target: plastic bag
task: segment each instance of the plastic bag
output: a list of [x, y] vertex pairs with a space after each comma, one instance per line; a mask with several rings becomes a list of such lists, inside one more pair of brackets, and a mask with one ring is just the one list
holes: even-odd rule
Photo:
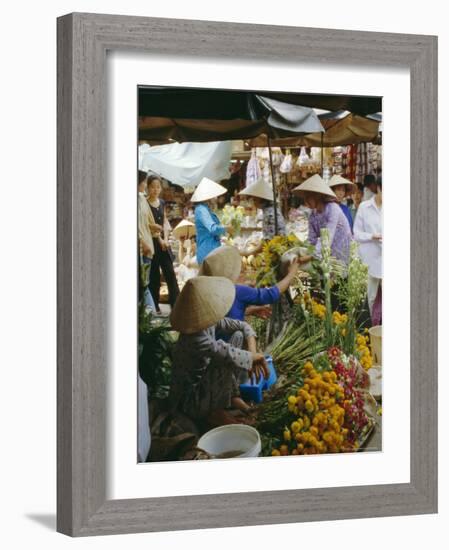
[[280, 172], [283, 173], [287, 173], [291, 172], [293, 163], [292, 160], [292, 156], [290, 153], [286, 154], [279, 168]]
[[310, 163], [310, 159], [306, 152], [306, 151], [305, 147], [301, 147], [300, 153], [297, 160], [296, 164], [301, 167], [306, 165]]
[[246, 176], [246, 187], [258, 181], [261, 176], [261, 172], [258, 159], [256, 156], [256, 151], [253, 147], [250, 160], [248, 162]]

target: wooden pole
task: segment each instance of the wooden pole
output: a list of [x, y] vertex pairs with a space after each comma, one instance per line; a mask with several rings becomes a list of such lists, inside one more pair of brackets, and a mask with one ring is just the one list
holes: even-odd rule
[[267, 144], [269, 152], [270, 167], [272, 182], [273, 198], [274, 212], [274, 216], [275, 234], [278, 235], [278, 226], [277, 203], [277, 199], [276, 184], [274, 174], [272, 156], [271, 143], [270, 138], [267, 132]]
[[323, 178], [324, 174], [324, 132], [321, 132], [321, 175]]

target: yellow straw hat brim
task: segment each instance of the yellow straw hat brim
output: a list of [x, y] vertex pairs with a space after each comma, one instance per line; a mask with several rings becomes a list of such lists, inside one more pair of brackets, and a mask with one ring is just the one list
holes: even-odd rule
[[227, 192], [227, 189], [223, 186], [219, 184], [208, 178], [204, 177], [199, 184], [195, 190], [191, 198], [191, 202], [202, 202], [210, 200], [223, 194]]
[[332, 189], [328, 186], [320, 175], [316, 174], [309, 178], [302, 183], [300, 185], [293, 189], [293, 191], [301, 194], [308, 192], [312, 192], [335, 198], [336, 196]]
[[273, 201], [273, 190], [271, 187], [264, 179], [260, 178], [256, 183], [251, 184], [238, 193], [241, 195], [246, 195], [256, 197], [267, 200]]
[[199, 275], [218, 277], [225, 277], [235, 283], [239, 277], [241, 272], [242, 260], [240, 254], [236, 248], [232, 246], [221, 246], [208, 254], [201, 265]]
[[196, 230], [195, 225], [191, 222], [187, 220], [183, 220], [173, 229], [173, 233], [176, 238], [179, 239], [183, 237], [190, 238], [196, 234]]
[[328, 184], [330, 187], [334, 187], [339, 185], [343, 185], [353, 187], [355, 187], [355, 183], [339, 175], [333, 175], [329, 181]]
[[216, 277], [198, 276], [187, 281], [177, 299], [170, 316], [171, 325], [173, 329], [186, 334], [191, 334], [213, 326], [219, 321], [224, 318], [231, 308], [235, 298], [235, 286], [229, 279], [222, 277]]

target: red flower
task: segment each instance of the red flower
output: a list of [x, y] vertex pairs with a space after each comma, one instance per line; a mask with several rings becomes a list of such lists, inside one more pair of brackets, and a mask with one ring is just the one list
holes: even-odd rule
[[334, 359], [339, 358], [341, 354], [341, 352], [336, 346], [332, 347], [328, 350], [328, 354], [329, 358]]

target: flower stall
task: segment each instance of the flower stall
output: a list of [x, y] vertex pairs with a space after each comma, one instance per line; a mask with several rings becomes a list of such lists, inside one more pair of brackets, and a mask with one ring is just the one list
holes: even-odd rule
[[[358, 320], [366, 295], [366, 266], [360, 261], [355, 242], [351, 246], [349, 265], [346, 270], [331, 256], [327, 230], [321, 230], [322, 258], [314, 260], [307, 273], [300, 273], [294, 286], [295, 296], [289, 319], [285, 321], [281, 331], [273, 341], [267, 343], [266, 326], [258, 319], [258, 332], [265, 353], [271, 354], [279, 379], [264, 395], [263, 402], [255, 406], [256, 427], [262, 436], [262, 455], [267, 456], [348, 452], [363, 448], [380, 419], [378, 406], [369, 391], [370, 379], [368, 372], [372, 365], [368, 330], [361, 327]], [[279, 270], [283, 254], [304, 244], [291, 236], [286, 238], [276, 237], [266, 244], [262, 255], [258, 257], [259, 268], [256, 279], [262, 285], [272, 284]], [[333, 293], [338, 293], [339, 310], [332, 308]]]

